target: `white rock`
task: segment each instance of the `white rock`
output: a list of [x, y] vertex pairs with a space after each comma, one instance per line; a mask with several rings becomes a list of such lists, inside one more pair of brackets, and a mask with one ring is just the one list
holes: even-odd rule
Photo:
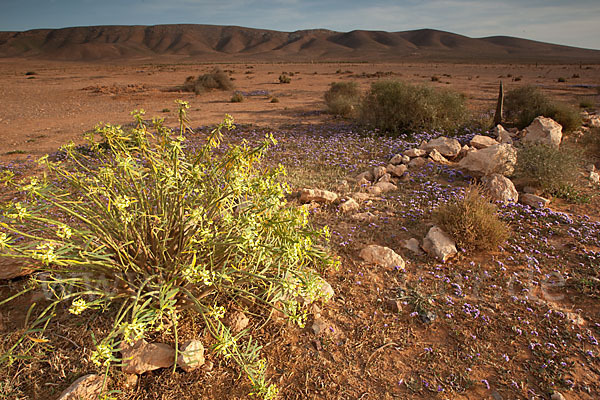
[[175, 350], [169, 345], [161, 343], [148, 343], [143, 339], [138, 341], [132, 346], [124, 344], [121, 352], [123, 360], [123, 364], [122, 368], [123, 372], [131, 374], [142, 374], [145, 372], [172, 366], [175, 358]]
[[89, 374], [79, 378], [70, 385], [66, 390], [62, 392], [58, 399], [59, 400], [94, 400], [100, 397], [103, 384], [103, 377], [95, 374]]
[[325, 203], [332, 203], [337, 200], [338, 196], [337, 194], [326, 190], [316, 189], [305, 189], [307, 188], [301, 190], [300, 195], [300, 201], [305, 203], [310, 201]]
[[349, 198], [348, 200], [341, 204], [339, 208], [342, 213], [348, 213], [357, 211], [360, 207], [358, 203], [353, 198]]
[[476, 148], [477, 149], [481, 149], [489, 147], [493, 145], [495, 145], [500, 144], [496, 140], [490, 137], [481, 135], [475, 135], [470, 141], [470, 145]]
[[562, 126], [550, 118], [541, 116], [534, 119], [534, 121], [525, 129], [525, 133], [522, 140], [527, 143], [538, 143], [558, 148], [560, 145], [562, 138]]
[[404, 152], [404, 155], [409, 157], [412, 158], [425, 156], [427, 153], [428, 152], [422, 149], [414, 148], [413, 149], [409, 149], [409, 150]]
[[465, 157], [459, 163], [459, 167], [466, 169], [475, 174], [483, 176], [497, 173], [503, 175], [511, 175], [514, 171], [517, 159], [517, 151], [511, 144], [499, 144], [484, 149], [469, 151]]
[[377, 245], [369, 245], [361, 250], [360, 257], [364, 260], [370, 263], [376, 264], [384, 267], [388, 267], [393, 268], [398, 267], [401, 269], [405, 269], [405, 262], [402, 257], [389, 248]]
[[515, 203], [518, 201], [519, 195], [512, 181], [504, 176], [499, 174], [492, 174], [492, 175], [483, 177], [482, 182], [487, 192], [493, 200], [503, 202], [504, 204]]
[[389, 182], [379, 182], [373, 187], [377, 187], [381, 189], [382, 193], [397, 190], [397, 186]]
[[600, 115], [593, 115], [589, 117], [589, 126], [593, 128], [600, 128]]
[[411, 159], [409, 156], [405, 155], [403, 155], [402, 158], [402, 164], [406, 164], [405, 165], [409, 163]]
[[519, 198], [519, 201], [523, 204], [528, 205], [531, 207], [538, 209], [546, 208], [550, 202], [550, 200], [537, 195], [525, 193], [526, 194], [522, 194]]
[[596, 172], [593, 171], [589, 173], [589, 178], [592, 184], [599, 184], [600, 182], [600, 175]]
[[393, 176], [397, 177], [401, 177], [407, 170], [407, 166], [403, 164], [397, 165], [393, 165], [391, 164], [387, 166], [387, 172]]
[[396, 154], [390, 159], [389, 163], [393, 165], [397, 165], [402, 164], [402, 160], [403, 158], [402, 154]]
[[460, 144], [457, 139], [448, 138], [443, 136], [430, 140], [422, 149], [429, 152], [435, 149], [443, 156], [452, 158], [457, 156], [460, 152], [462, 146]]
[[443, 262], [445, 262], [451, 257], [458, 253], [453, 239], [438, 227], [434, 226], [429, 231], [423, 241], [423, 248], [428, 254], [437, 258]]
[[437, 149], [433, 149], [429, 154], [429, 158], [434, 162], [441, 164], [449, 164], [449, 162]]
[[178, 366], [182, 368], [184, 371], [188, 372], [198, 368], [204, 365], [205, 361], [204, 353], [205, 349], [201, 341], [199, 340], [191, 340], [183, 344], [178, 355]]

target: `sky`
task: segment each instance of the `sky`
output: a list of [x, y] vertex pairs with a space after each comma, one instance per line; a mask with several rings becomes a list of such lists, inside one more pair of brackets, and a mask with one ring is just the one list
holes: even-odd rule
[[343, 0], [0, 0], [0, 31], [21, 31], [39, 28], [55, 28], [96, 25], [147, 25], [189, 23], [196, 24], [233, 25], [290, 32], [296, 30], [321, 28], [344, 32], [357, 29], [370, 30], [401, 31], [425, 28], [437, 29], [473, 37], [482, 37], [503, 35], [600, 50], [600, 0], [373, 0], [369, 1]]

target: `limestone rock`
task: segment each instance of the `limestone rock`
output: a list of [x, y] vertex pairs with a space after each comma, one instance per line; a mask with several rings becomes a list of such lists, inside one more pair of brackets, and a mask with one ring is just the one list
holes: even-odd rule
[[418, 168], [422, 167], [427, 164], [427, 160], [425, 158], [421, 157], [416, 157], [418, 158], [413, 158], [408, 164], [410, 168]]
[[241, 311], [235, 311], [228, 315], [225, 323], [229, 328], [232, 332], [237, 334], [248, 327], [250, 321], [248, 317]]
[[393, 176], [397, 177], [401, 177], [407, 170], [407, 166], [403, 164], [397, 165], [395, 165], [391, 164], [387, 166], [387, 172]]
[[372, 186], [367, 188], [367, 193], [369, 193], [371, 195], [376, 196], [380, 195], [383, 191], [381, 187], [377, 186]]
[[389, 163], [393, 165], [397, 165], [402, 164], [403, 157], [402, 154], [396, 154], [390, 159]]
[[364, 179], [371, 182], [374, 180], [374, 176], [372, 172], [373, 171], [366, 171], [356, 176], [356, 180], [359, 181], [363, 179]]
[[423, 241], [423, 248], [428, 254], [437, 258], [443, 262], [446, 262], [451, 257], [458, 253], [453, 239], [439, 228], [440, 227], [432, 226]]
[[370, 186], [372, 182], [364, 178], [361, 178], [358, 182], [357, 180], [357, 185], [362, 187], [363, 186]]
[[357, 211], [360, 207], [358, 203], [353, 198], [349, 198], [348, 200], [341, 204], [339, 208], [342, 213], [348, 213]]
[[465, 157], [459, 163], [459, 167], [481, 176], [490, 175], [495, 173], [503, 175], [511, 175], [514, 171], [517, 159], [517, 151], [511, 144], [499, 144], [484, 149], [469, 151]]
[[422, 149], [412, 148], [414, 149], [409, 149], [409, 150], [404, 152], [404, 155], [409, 157], [412, 158], [421, 157], [426, 155], [427, 153], [428, 152]]
[[600, 175], [596, 172], [592, 171], [589, 173], [589, 177], [588, 177], [592, 184], [599, 184], [600, 182]]
[[437, 149], [433, 149], [429, 154], [429, 158], [433, 161], [440, 164], [449, 164], [449, 162]]
[[391, 180], [391, 175], [388, 173], [384, 173], [378, 180], [378, 182], [390, 182]]
[[313, 202], [328, 203], [332, 203], [337, 200], [338, 196], [337, 194], [326, 190], [316, 189], [302, 189], [300, 195], [300, 201], [305, 203], [315, 201]]
[[386, 172], [386, 168], [382, 166], [377, 166], [379, 167], [374, 167], [372, 171], [373, 172], [374, 180], [375, 182], [379, 180]]
[[588, 123], [590, 127], [595, 128], [600, 128], [600, 115], [593, 115], [589, 117], [589, 121]]
[[460, 152], [462, 146], [460, 144], [457, 139], [448, 138], [443, 136], [430, 140], [422, 149], [428, 152], [430, 152], [435, 149], [443, 156], [452, 158], [457, 156]]
[[0, 257], [0, 280], [5, 280], [12, 279], [24, 276], [31, 274], [34, 270], [34, 266], [17, 259], [10, 258], [4, 257]]
[[550, 202], [550, 200], [533, 194], [525, 193], [518, 198], [521, 203], [537, 209], [546, 208]]
[[534, 119], [534, 121], [525, 129], [525, 133], [522, 139], [523, 142], [534, 143], [538, 143], [558, 148], [560, 145], [562, 138], [562, 126], [550, 118], [541, 116]]
[[470, 145], [476, 148], [477, 149], [481, 149], [489, 147], [495, 145], [500, 144], [496, 140], [488, 136], [479, 135], [475, 135], [470, 141]]
[[142, 374], [145, 372], [172, 366], [175, 358], [175, 350], [169, 345], [162, 343], [148, 343], [143, 339], [137, 341], [133, 346], [123, 345], [122, 353], [123, 363], [122, 369], [124, 373], [135, 374]]
[[89, 374], [79, 378], [70, 385], [66, 390], [62, 392], [58, 399], [59, 400], [94, 400], [100, 397], [103, 384], [103, 377], [95, 374]]
[[503, 143], [512, 144], [513, 142], [513, 137], [516, 135], [504, 129], [503, 125], [498, 125], [494, 128], [493, 132], [495, 135], [497, 139], [496, 139], [499, 143]]
[[519, 195], [512, 181], [504, 176], [499, 174], [491, 174], [493, 175], [486, 176], [482, 178], [482, 182], [487, 192], [493, 200], [502, 202], [505, 204], [514, 203], [518, 201]]
[[419, 240], [415, 238], [411, 238], [404, 243], [403, 247], [418, 255], [423, 254], [422, 249], [421, 251]]
[[184, 371], [188, 372], [198, 368], [204, 365], [205, 361], [204, 353], [205, 351], [203, 344], [200, 340], [190, 340], [183, 344], [178, 355], [178, 361], [177, 359], [178, 366], [182, 368]]
[[359, 192], [355, 192], [350, 195], [352, 198], [358, 202], [366, 201], [370, 199], [370, 195], [365, 193]]
[[401, 269], [405, 269], [405, 262], [401, 256], [396, 253], [391, 249], [386, 247], [375, 245], [369, 245], [361, 250], [360, 257], [367, 262], [391, 268], [399, 267]]
[[405, 155], [403, 155], [402, 158], [402, 164], [406, 164], [405, 165], [409, 163], [411, 159], [409, 156]]
[[390, 191], [397, 190], [397, 186], [389, 182], [379, 182], [373, 187], [377, 187], [381, 189], [382, 193], [388, 192]]
[[365, 222], [372, 222], [376, 220], [377, 219], [376, 215], [375, 215], [370, 212], [363, 212], [365, 213], [360, 213], [352, 215], [351, 217], [353, 220]]

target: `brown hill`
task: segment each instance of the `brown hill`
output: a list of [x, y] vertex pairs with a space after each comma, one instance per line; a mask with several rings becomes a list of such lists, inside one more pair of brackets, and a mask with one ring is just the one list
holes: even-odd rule
[[73, 61], [93, 61], [174, 57], [185, 60], [222, 61], [375, 61], [383, 62], [415, 60], [493, 62], [576, 62], [595, 63], [600, 62], [600, 51], [552, 44], [511, 37], [472, 38], [447, 32], [427, 29], [402, 32], [365, 31], [359, 30], [343, 33], [326, 30], [305, 30], [293, 32], [285, 32], [229, 26], [197, 25], [158, 25], [154, 26], [98, 26], [57, 29], [41, 29], [22, 32], [0, 32], [0, 57], [29, 57]]

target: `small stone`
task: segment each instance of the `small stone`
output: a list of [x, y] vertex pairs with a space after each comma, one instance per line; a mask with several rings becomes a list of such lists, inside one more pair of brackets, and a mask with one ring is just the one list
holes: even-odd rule
[[241, 311], [236, 311], [229, 314], [226, 321], [226, 324], [232, 332], [237, 334], [248, 327], [250, 321], [248, 317]]
[[129, 389], [133, 388], [137, 385], [138, 379], [138, 375], [134, 374], [125, 374], [125, 380], [124, 384], [125, 388]]
[[181, 367], [185, 372], [189, 372], [202, 366], [205, 362], [204, 351], [204, 347], [201, 341], [197, 340], [190, 340], [183, 345], [177, 361], [179, 367]]
[[437, 149], [433, 149], [429, 154], [429, 158], [434, 162], [441, 164], [449, 164], [449, 162]]
[[341, 204], [339, 208], [342, 213], [348, 213], [357, 211], [360, 207], [358, 203], [352, 198], [349, 198], [348, 200]]
[[410, 162], [411, 158], [409, 156], [405, 155], [403, 155], [402, 158], [402, 164], [406, 165], [407, 164]]
[[462, 146], [458, 140], [441, 136], [437, 138], [429, 140], [426, 145], [421, 148], [424, 150], [430, 152], [435, 149], [443, 156], [452, 158], [457, 156], [460, 152]]
[[494, 201], [500, 201], [506, 204], [518, 202], [518, 193], [512, 181], [500, 174], [492, 174], [492, 175], [483, 177], [482, 182], [486, 191]]
[[363, 186], [370, 186], [372, 182], [364, 178], [361, 178], [357, 183], [357, 185], [362, 187]]
[[475, 135], [470, 141], [469, 144], [477, 149], [481, 149], [489, 147], [493, 145], [495, 145], [500, 144], [496, 140], [488, 136], [479, 135]]
[[402, 154], [396, 154], [390, 159], [389, 163], [393, 165], [397, 165], [402, 164]]
[[352, 215], [351, 217], [353, 220], [367, 222], [371, 222], [376, 220], [377, 219], [376, 215], [375, 215], [370, 212], [363, 212], [365, 213], [360, 213]]
[[379, 187], [383, 193], [391, 191], [397, 190], [397, 186], [389, 182], [379, 182], [373, 187]]
[[429, 323], [433, 322], [436, 318], [437, 317], [435, 313], [430, 311], [421, 311], [418, 313], [419, 317], [423, 323]]
[[425, 158], [421, 157], [416, 157], [418, 158], [413, 158], [408, 165], [411, 168], [418, 168], [422, 167], [427, 164], [427, 160]]
[[169, 345], [162, 343], [148, 343], [143, 339], [138, 341], [132, 346], [124, 344], [121, 352], [123, 360], [123, 364], [122, 368], [123, 372], [131, 374], [142, 374], [145, 372], [172, 366], [175, 358], [175, 350]]
[[588, 125], [593, 128], [600, 128], [600, 115], [593, 115], [589, 117], [589, 120]]
[[402, 311], [402, 303], [400, 300], [394, 299], [386, 299], [385, 304], [387, 309], [392, 312], [394, 313], [398, 313]]
[[367, 193], [368, 193], [374, 196], [380, 195], [383, 191], [382, 191], [381, 187], [377, 186], [372, 186], [367, 188]]
[[371, 197], [370, 195], [365, 193], [359, 192], [355, 192], [350, 195], [352, 198], [358, 202], [361, 202], [369, 200]]
[[35, 269], [35, 267], [21, 260], [6, 257], [2, 257], [0, 260], [0, 280], [5, 280], [12, 279], [28, 275], [32, 273]]
[[209, 372], [210, 370], [211, 372], [214, 367], [214, 363], [212, 361], [208, 360], [207, 359], [202, 367], [203, 370]]
[[386, 172], [386, 168], [382, 166], [377, 166], [379, 167], [374, 167], [372, 171], [373, 172], [374, 180], [375, 182], [379, 180]]
[[589, 175], [589, 180], [590, 180], [592, 184], [599, 184], [600, 182], [600, 175], [596, 172], [590, 172]]
[[421, 149], [414, 148], [404, 152], [404, 155], [409, 157], [412, 158], [421, 157], [426, 155], [427, 153], [426, 151]]
[[407, 170], [407, 166], [403, 164], [397, 165], [393, 165], [391, 164], [387, 166], [387, 170], [390, 175], [397, 177], [401, 177]]
[[66, 390], [62, 392], [58, 399], [59, 400], [93, 400], [98, 398], [101, 394], [103, 383], [103, 377], [95, 374], [89, 374], [79, 378], [70, 385]]
[[429, 254], [439, 259], [444, 263], [451, 257], [457, 254], [457, 250], [453, 239], [438, 227], [434, 226], [429, 231], [423, 241], [423, 249]]
[[465, 157], [459, 163], [459, 167], [468, 170], [472, 173], [482, 176], [489, 175], [496, 173], [507, 176], [512, 174], [517, 161], [517, 151], [511, 144], [499, 144], [479, 150], [469, 151]]
[[566, 400], [564, 396], [559, 392], [558, 391], [554, 391], [554, 393], [552, 394], [550, 399], [553, 400]]
[[404, 245], [403, 247], [418, 255], [423, 254], [422, 249], [421, 251], [419, 240], [415, 238], [410, 238], [412, 239], [407, 240]]
[[377, 245], [369, 245], [361, 250], [360, 257], [367, 262], [385, 267], [392, 268], [398, 268], [403, 270], [405, 267], [405, 262], [402, 257], [389, 248]]
[[378, 180], [378, 182], [390, 182], [391, 180], [391, 175], [389, 173], [385, 173], [385, 174], [381, 176]]
[[337, 194], [326, 190], [316, 189], [302, 189], [300, 195], [300, 201], [305, 203], [314, 201], [320, 203], [332, 203], [337, 200], [338, 196]]
[[362, 179], [364, 179], [368, 181], [373, 181], [374, 179], [373, 173], [370, 171], [366, 171], [356, 176], [356, 180], [359, 181]]
[[590, 172], [594, 172], [596, 171], [596, 167], [595, 164], [591, 163], [585, 166], [586, 171]]
[[520, 196], [519, 200], [521, 203], [537, 209], [542, 209], [547, 207], [550, 202], [550, 200], [533, 194], [527, 194], [527, 193]]
[[313, 322], [312, 326], [311, 327], [312, 330], [315, 335], [319, 335], [320, 333], [325, 331], [327, 328], [328, 322], [320, 318], [316, 318]]

